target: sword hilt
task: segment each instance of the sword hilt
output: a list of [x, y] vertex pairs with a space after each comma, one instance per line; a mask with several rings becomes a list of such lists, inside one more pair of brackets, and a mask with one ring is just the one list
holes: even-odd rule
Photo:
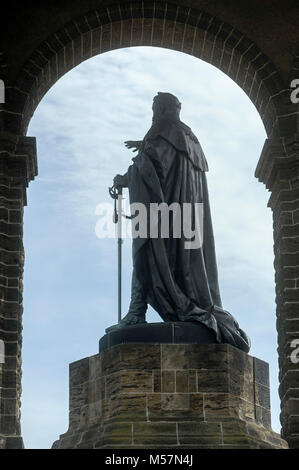
[[113, 185], [113, 186], [108, 188], [111, 198], [114, 199], [114, 206], [113, 221], [115, 224], [118, 223], [118, 215], [116, 206], [116, 202], [119, 196], [122, 196], [122, 189], [124, 189], [120, 186], [117, 186]]

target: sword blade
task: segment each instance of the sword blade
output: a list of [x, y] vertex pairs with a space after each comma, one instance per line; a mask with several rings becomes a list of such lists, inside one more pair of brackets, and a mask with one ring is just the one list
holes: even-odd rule
[[119, 188], [118, 191], [118, 322], [122, 321], [121, 320], [122, 296], [122, 188]]

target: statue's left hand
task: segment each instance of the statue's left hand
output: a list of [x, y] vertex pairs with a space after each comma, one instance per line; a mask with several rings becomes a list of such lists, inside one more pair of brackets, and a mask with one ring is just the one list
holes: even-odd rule
[[141, 141], [125, 141], [125, 146], [129, 149], [133, 149], [133, 152], [135, 152], [139, 150], [141, 143]]

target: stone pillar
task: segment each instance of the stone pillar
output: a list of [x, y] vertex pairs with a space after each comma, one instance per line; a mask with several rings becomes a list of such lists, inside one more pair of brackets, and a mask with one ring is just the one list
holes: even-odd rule
[[5, 351], [4, 363], [0, 365], [0, 448], [18, 448], [23, 447], [20, 426], [21, 365], [22, 327], [22, 285], [24, 254], [22, 239], [23, 231], [23, 208], [26, 203], [26, 188], [37, 173], [36, 152], [35, 138], [13, 135], [8, 133], [0, 132], [0, 339], [4, 341]]
[[[282, 436], [287, 440], [290, 448], [299, 448], [299, 365], [293, 361], [299, 360], [299, 354], [295, 357], [295, 344], [299, 345], [299, 134], [286, 139], [274, 140], [266, 140], [256, 171], [256, 177], [263, 182], [272, 193], [268, 205], [273, 211], [274, 244], [277, 316], [277, 321], [280, 387]], [[293, 341], [297, 339], [298, 343]]]
[[133, 449], [190, 448], [198, 449], [247, 448], [284, 448], [288, 446], [271, 428], [268, 364], [226, 344], [136, 344], [117, 344], [97, 355], [70, 364], [70, 394], [69, 429], [53, 444], [53, 448], [82, 448]]

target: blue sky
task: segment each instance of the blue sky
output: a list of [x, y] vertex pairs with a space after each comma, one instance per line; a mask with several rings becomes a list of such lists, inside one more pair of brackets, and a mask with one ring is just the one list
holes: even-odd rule
[[[280, 431], [278, 390], [277, 343], [275, 319], [272, 216], [267, 204], [269, 193], [254, 177], [254, 172], [266, 135], [261, 119], [248, 97], [231, 79], [214, 67], [196, 58], [170, 50], [146, 47], [136, 47], [108, 52], [88, 60], [62, 77], [43, 98], [30, 123], [28, 135], [37, 137], [39, 175], [30, 185], [27, 193], [28, 201], [24, 218], [24, 243], [25, 247], [22, 422], [24, 440], [26, 448], [48, 448], [68, 427], [68, 363], [98, 353], [98, 340], [105, 334], [105, 328], [117, 322], [117, 240], [96, 238], [95, 227], [97, 222], [96, 205], [110, 201], [107, 189], [116, 174], [125, 172], [134, 155], [123, 145], [123, 141], [142, 139], [151, 124], [153, 96], [160, 90], [175, 94], [182, 103], [181, 120], [190, 126], [199, 139], [209, 164], [208, 182], [218, 265], [220, 286], [224, 308], [232, 313], [253, 342], [250, 354], [268, 362], [270, 366], [272, 426], [275, 431]], [[123, 303], [125, 315], [129, 302], [131, 271], [131, 242], [127, 239], [123, 246]], [[150, 309], [146, 321], [160, 321], [160, 316]]]

